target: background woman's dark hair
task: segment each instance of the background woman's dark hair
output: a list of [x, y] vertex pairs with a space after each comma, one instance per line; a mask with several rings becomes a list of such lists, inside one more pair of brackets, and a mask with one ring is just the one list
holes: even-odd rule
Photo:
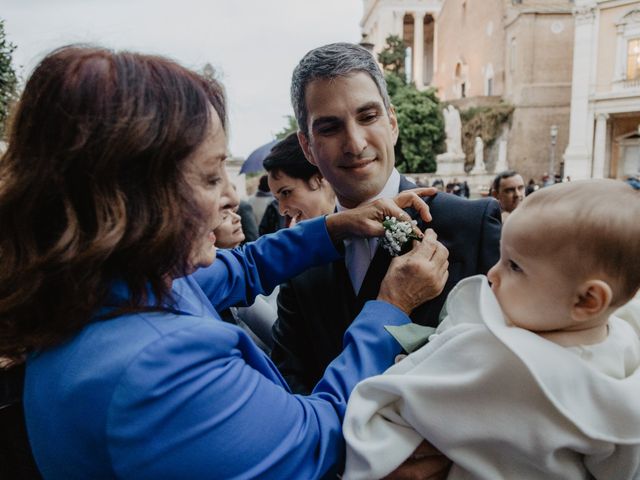
[[182, 173], [183, 163], [203, 141], [209, 129], [212, 105], [225, 127], [226, 119], [223, 87], [194, 73], [165, 58], [96, 48], [72, 46], [53, 51], [39, 64], [28, 81], [10, 126], [7, 151], [0, 160], [0, 356], [16, 358], [26, 352], [55, 344], [84, 326], [104, 303], [113, 281], [124, 281], [132, 294], [130, 303], [114, 305], [119, 310], [136, 310], [153, 295], [156, 307], [167, 301], [170, 288], [167, 278], [185, 273], [187, 260], [202, 214]]
[[308, 162], [300, 145], [296, 133], [291, 133], [272, 148], [269, 154], [263, 162], [263, 166], [266, 171], [277, 177], [281, 172], [293, 178], [301, 179], [307, 182], [314, 175], [319, 173], [318, 168], [309, 162]]

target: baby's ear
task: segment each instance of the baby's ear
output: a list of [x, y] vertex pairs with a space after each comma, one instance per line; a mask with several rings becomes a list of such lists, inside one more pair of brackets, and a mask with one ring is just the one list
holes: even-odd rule
[[587, 280], [579, 286], [577, 298], [572, 308], [572, 318], [578, 322], [583, 322], [601, 314], [611, 305], [612, 295], [612, 290], [607, 282], [600, 280]]

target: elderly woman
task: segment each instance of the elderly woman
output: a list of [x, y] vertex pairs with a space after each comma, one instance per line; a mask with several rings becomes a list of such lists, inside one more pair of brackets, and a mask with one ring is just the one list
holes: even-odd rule
[[43, 477], [52, 479], [147, 478], [208, 478], [315, 479], [340, 469], [344, 453], [341, 425], [349, 393], [360, 379], [384, 371], [401, 349], [382, 327], [409, 323], [408, 311], [440, 291], [446, 279], [447, 252], [429, 232], [408, 254], [393, 261], [377, 300], [368, 302], [346, 333], [343, 352], [330, 366], [310, 397], [293, 395], [272, 363], [240, 328], [221, 321], [217, 312], [233, 304], [250, 304], [254, 297], [305, 269], [340, 256], [333, 244], [348, 235], [380, 235], [383, 215], [406, 216], [399, 207], [415, 206], [425, 218], [428, 214], [416, 193], [346, 212], [310, 220], [238, 249], [216, 252], [215, 235], [230, 186], [225, 171], [225, 105], [221, 87], [163, 58], [91, 48], [65, 47], [45, 57], [29, 79], [12, 123], [8, 149], [0, 161], [0, 356], [16, 359], [26, 356], [24, 407], [30, 443]]

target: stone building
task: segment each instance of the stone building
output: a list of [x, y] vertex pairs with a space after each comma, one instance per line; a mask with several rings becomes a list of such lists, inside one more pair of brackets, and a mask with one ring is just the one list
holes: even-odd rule
[[498, 156], [498, 145], [506, 141], [508, 165], [522, 172], [525, 179], [539, 177], [550, 170], [560, 173], [562, 156], [568, 141], [574, 30], [572, 0], [364, 0], [364, 14], [361, 24], [364, 38], [373, 44], [376, 53], [382, 50], [387, 35], [400, 33], [411, 50], [412, 77], [418, 87], [431, 86], [437, 88], [440, 99], [452, 103], [462, 110], [475, 106], [490, 106], [504, 101], [515, 107], [511, 123], [485, 155], [488, 171], [493, 172]]
[[640, 2], [620, 0], [575, 0], [575, 37], [570, 132], [570, 140], [564, 156], [566, 174], [574, 178], [604, 177], [621, 178], [640, 174]]

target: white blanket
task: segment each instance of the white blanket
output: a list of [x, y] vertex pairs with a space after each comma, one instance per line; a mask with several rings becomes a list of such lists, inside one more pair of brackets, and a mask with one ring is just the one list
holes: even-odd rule
[[[618, 480], [640, 478], [640, 371], [636, 362], [627, 378], [617, 379], [603, 374], [574, 353], [525, 330], [506, 324], [496, 299], [483, 275], [463, 280], [451, 293], [447, 303], [451, 326], [426, 345], [380, 375], [361, 382], [350, 397], [344, 424], [347, 452], [345, 479], [372, 479], [382, 477], [396, 469], [425, 438], [454, 462], [448, 479], [574, 479], [591, 478]], [[621, 315], [610, 320], [625, 330], [637, 351], [640, 316], [640, 302], [636, 301]]]

